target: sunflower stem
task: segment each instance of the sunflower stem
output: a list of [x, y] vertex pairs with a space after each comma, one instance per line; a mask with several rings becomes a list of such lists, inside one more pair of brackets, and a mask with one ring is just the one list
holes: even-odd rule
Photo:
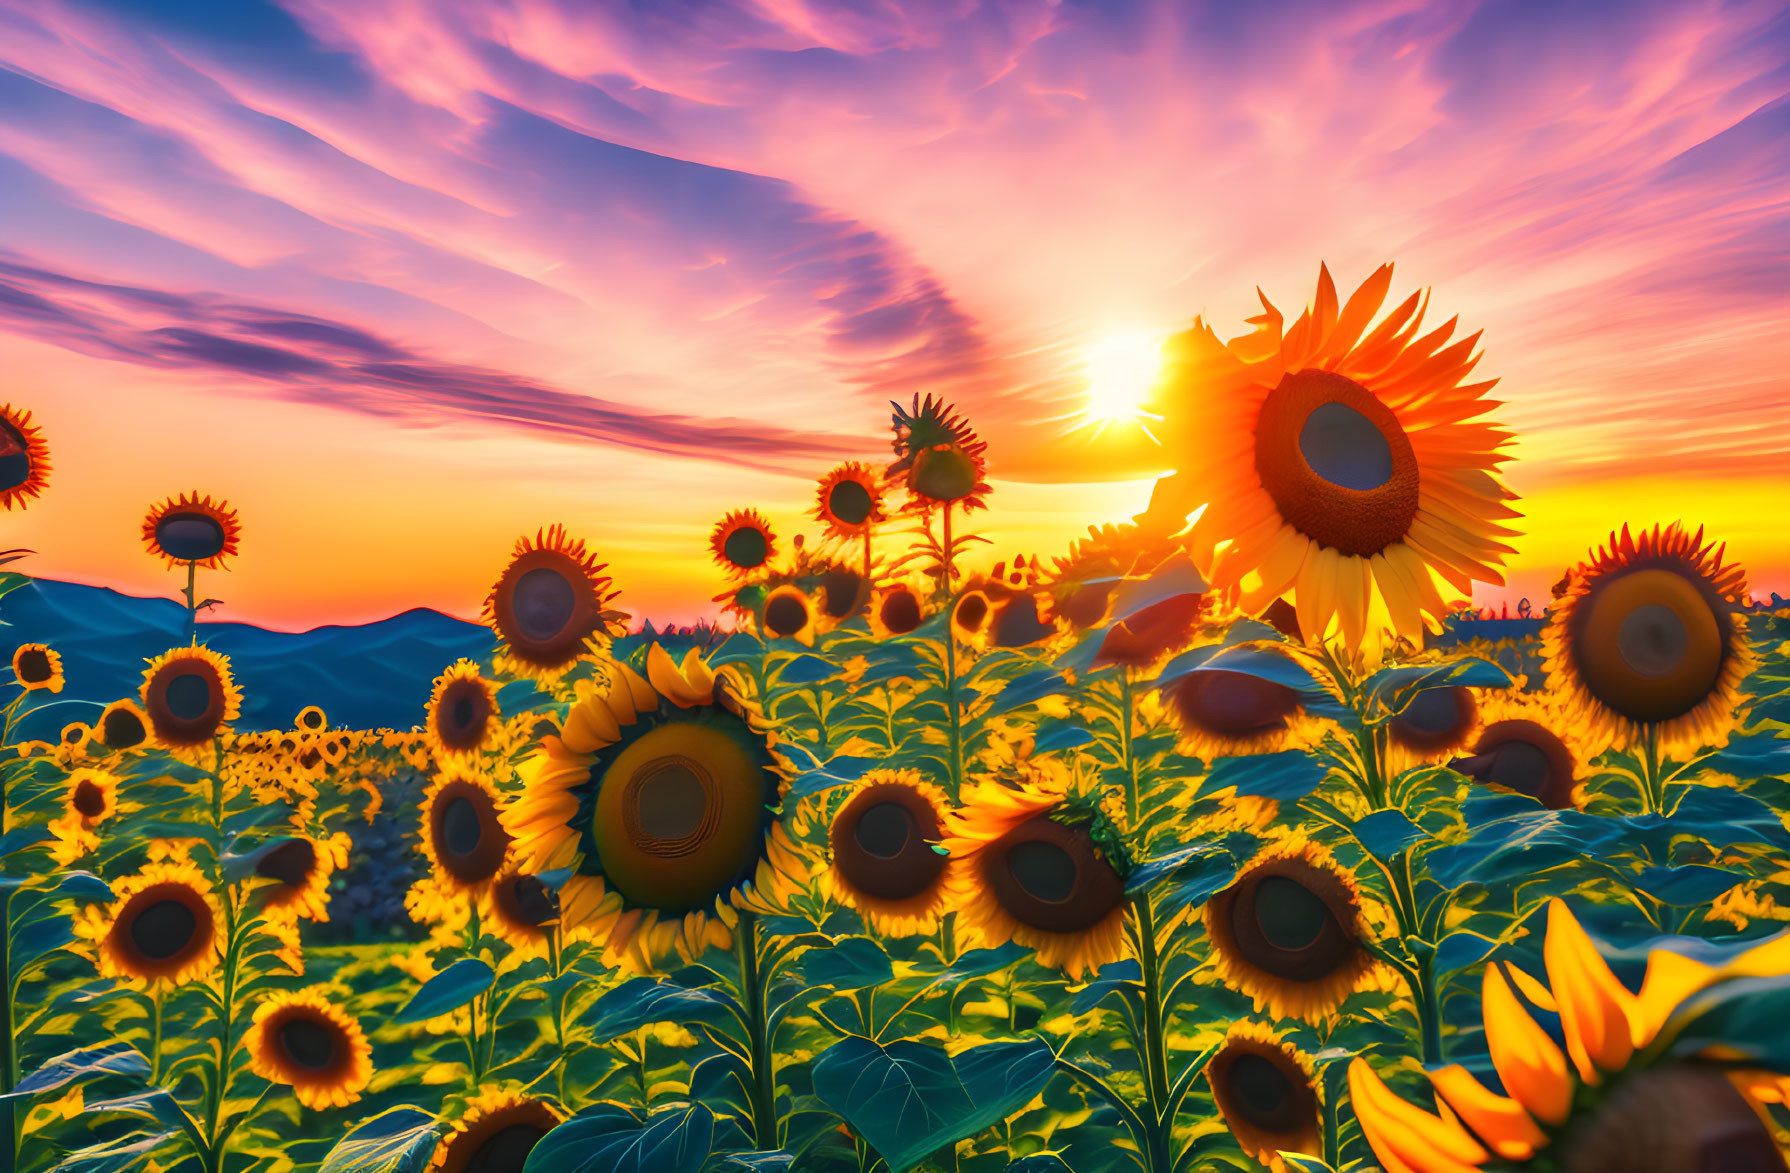
[[1133, 681], [1129, 666], [1117, 665], [1120, 676], [1119, 720], [1121, 739], [1122, 764], [1125, 770], [1125, 792], [1128, 827], [1134, 834], [1140, 823], [1140, 803], [1137, 770], [1133, 739]]
[[1657, 725], [1649, 724], [1646, 731], [1643, 761], [1644, 790], [1643, 795], [1643, 814], [1664, 813], [1662, 766]]
[[751, 1110], [754, 1145], [758, 1150], [773, 1150], [779, 1147], [775, 1101], [773, 1055], [770, 1045], [766, 994], [761, 966], [761, 947], [757, 914], [742, 910], [734, 935], [735, 951], [741, 977], [741, 1000], [747, 1011], [750, 1052], [753, 1082]]
[[550, 963], [552, 978], [554, 1027], [557, 1054], [554, 1065], [557, 1099], [562, 1107], [566, 1107], [565, 1078], [566, 1060], [565, 1049], [564, 1008], [566, 992], [561, 983], [564, 971], [564, 958], [560, 927], [556, 923], [549, 937]]
[[236, 989], [236, 978], [245, 921], [239, 921], [237, 906], [232, 894], [226, 888], [224, 902], [227, 944], [223, 969], [223, 989], [220, 1004], [220, 1046], [216, 1078], [208, 1090], [205, 1135], [207, 1149], [203, 1162], [208, 1173], [221, 1173], [228, 1136], [227, 1130], [222, 1130], [224, 1105], [230, 1080], [235, 1042], [233, 1035]]
[[1173, 1121], [1167, 1107], [1169, 1091], [1164, 1031], [1166, 1027], [1159, 952], [1157, 947], [1155, 922], [1148, 891], [1133, 895], [1132, 903], [1137, 922], [1137, 937], [1143, 981], [1145, 1066], [1144, 1073], [1149, 1110], [1144, 1118], [1147, 1126], [1147, 1173], [1170, 1173], [1172, 1166], [1169, 1152]]
[[151, 1067], [148, 1081], [153, 1087], [158, 1081], [161, 1068], [161, 1055], [163, 1032], [164, 993], [161, 983], [156, 982], [152, 994], [152, 1030], [150, 1052], [150, 1061]]
[[[14, 1038], [15, 1025], [10, 950], [11, 929], [10, 902], [13, 888], [0, 889], [0, 1001], [4, 1001], [4, 1018], [0, 1022], [0, 1091], [10, 1092], [16, 1086], [18, 1059]], [[4, 1128], [5, 1144], [0, 1150], [0, 1170], [11, 1173], [16, 1166], [19, 1137], [14, 1101], [9, 1099], [0, 1104], [0, 1128]]]
[[187, 582], [185, 590], [185, 596], [188, 613], [188, 629], [191, 646], [197, 646], [196, 621], [196, 561], [189, 560]]

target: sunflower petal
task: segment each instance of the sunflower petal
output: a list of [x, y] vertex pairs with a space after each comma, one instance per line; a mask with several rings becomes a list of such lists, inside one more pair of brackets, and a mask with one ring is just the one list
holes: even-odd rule
[[1450, 1065], [1428, 1072], [1433, 1087], [1447, 1105], [1473, 1132], [1502, 1158], [1513, 1161], [1525, 1161], [1547, 1142], [1545, 1135], [1518, 1101], [1487, 1090], [1473, 1075], [1460, 1065]]
[[1484, 971], [1483, 996], [1485, 1031], [1494, 1066], [1506, 1089], [1527, 1109], [1547, 1123], [1556, 1126], [1564, 1123], [1570, 1111], [1573, 1087], [1564, 1055], [1521, 1005], [1504, 976], [1502, 965], [1492, 964]]
[[1351, 1102], [1365, 1137], [1388, 1173], [1475, 1173], [1491, 1154], [1457, 1124], [1431, 1114], [1403, 1100], [1390, 1090], [1364, 1059], [1354, 1058], [1348, 1072]]
[[1551, 900], [1543, 955], [1561, 1018], [1569, 1053], [1583, 1080], [1594, 1085], [1600, 1081], [1600, 1072], [1620, 1072], [1633, 1054], [1631, 1027], [1635, 997], [1620, 984], [1563, 901]]

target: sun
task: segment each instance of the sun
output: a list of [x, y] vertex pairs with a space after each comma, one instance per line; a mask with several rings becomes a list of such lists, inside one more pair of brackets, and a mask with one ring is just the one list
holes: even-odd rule
[[1142, 330], [1123, 330], [1104, 334], [1087, 349], [1084, 360], [1088, 378], [1087, 400], [1083, 410], [1083, 422], [1102, 430], [1107, 424], [1137, 421], [1148, 434], [1147, 420], [1162, 418], [1145, 408], [1161, 366], [1162, 338]]

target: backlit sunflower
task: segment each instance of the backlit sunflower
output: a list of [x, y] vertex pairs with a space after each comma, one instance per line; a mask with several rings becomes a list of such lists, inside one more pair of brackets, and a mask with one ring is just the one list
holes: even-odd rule
[[877, 932], [890, 937], [930, 934], [953, 903], [953, 881], [957, 876], [946, 856], [933, 848], [941, 839], [949, 805], [944, 793], [912, 770], [878, 770], [867, 773], [851, 790], [848, 799], [834, 817], [829, 830], [830, 866], [824, 880], [832, 896], [857, 909]]
[[710, 545], [715, 562], [736, 579], [747, 578], [768, 567], [776, 549], [775, 535], [768, 521], [755, 509], [729, 511], [715, 526], [710, 535]]
[[1232, 1024], [1221, 1047], [1203, 1070], [1223, 1118], [1243, 1151], [1277, 1173], [1288, 1173], [1280, 1151], [1321, 1156], [1323, 1147], [1319, 1116], [1320, 1103], [1310, 1059], [1265, 1024], [1244, 1020]]
[[507, 566], [487, 597], [482, 617], [504, 643], [499, 662], [514, 674], [539, 679], [554, 679], [590, 651], [599, 649], [610, 632], [610, 624], [623, 616], [608, 608], [615, 595], [605, 568], [579, 539], [569, 539], [563, 526], [556, 525], [518, 540]]
[[139, 872], [118, 878], [112, 884], [114, 900], [109, 906], [87, 905], [76, 914], [75, 933], [93, 944], [100, 974], [139, 986], [162, 982], [177, 986], [210, 973], [219, 962], [222, 912], [203, 873], [189, 860], [182, 857], [166, 862], [150, 862]]
[[[1647, 1170], [1662, 1173], [1749, 1173], [1786, 1167], [1767, 1130], [1736, 1085], [1757, 1091], [1761, 1101], [1782, 1095], [1775, 1078], [1674, 1063], [1648, 1065], [1635, 1055], [1655, 1040], [1678, 1006], [1702, 989], [1729, 978], [1778, 976], [1790, 971], [1790, 937], [1774, 937], [1718, 969], [1664, 949], [1651, 952], [1641, 990], [1632, 993], [1616, 977], [1563, 902], [1550, 903], [1544, 953], [1548, 986], [1498, 962], [1487, 967], [1483, 981], [1484, 1036], [1505, 1095], [1490, 1091], [1462, 1065], [1449, 1065], [1427, 1073], [1444, 1112], [1436, 1116], [1396, 1096], [1362, 1058], [1354, 1059], [1349, 1071], [1350, 1096], [1363, 1133], [1385, 1168], [1413, 1173], [1467, 1173], [1502, 1162], [1535, 1164], [1552, 1169]], [[1516, 989], [1543, 1010], [1557, 1015], [1565, 1049], [1529, 1014]]]
[[872, 584], [864, 575], [846, 566], [833, 565], [822, 568], [813, 578], [813, 598], [820, 616], [825, 623], [835, 626], [857, 614], [865, 608], [871, 597]]
[[152, 741], [148, 716], [136, 702], [126, 699], [107, 705], [94, 725], [93, 738], [108, 749], [115, 751], [144, 747]]
[[348, 1105], [358, 1100], [372, 1077], [371, 1047], [359, 1023], [330, 1001], [320, 990], [314, 988], [294, 991], [276, 991], [268, 994], [258, 1007], [244, 1041], [253, 1071], [271, 1082], [291, 1086], [298, 1101], [314, 1109]]
[[992, 623], [995, 607], [994, 602], [984, 590], [971, 588], [964, 591], [957, 597], [952, 609], [951, 627], [954, 638], [961, 644], [979, 647], [985, 642]]
[[1594, 736], [1625, 750], [1654, 737], [1666, 754], [1724, 744], [1734, 724], [1741, 682], [1757, 663], [1745, 635], [1745, 581], [1743, 568], [1722, 562], [1725, 548], [1704, 542], [1702, 529], [1690, 535], [1677, 522], [1632, 536], [1627, 526], [1568, 573], [1568, 587], [1553, 609], [1542, 637], [1548, 675], [1566, 691], [1573, 715]]
[[1212, 897], [1204, 907], [1204, 919], [1219, 975], [1229, 985], [1253, 997], [1257, 1011], [1265, 1010], [1277, 1018], [1296, 1017], [1315, 1023], [1329, 1021], [1348, 995], [1377, 981], [1379, 965], [1366, 946], [1371, 931], [1363, 911], [1363, 897], [1352, 874], [1338, 864], [1327, 849], [1294, 833], [1267, 844], [1230, 887]]
[[294, 837], [263, 855], [256, 863], [254, 874], [276, 882], [261, 889], [266, 907], [271, 912], [323, 922], [328, 920], [329, 880], [334, 871], [347, 868], [351, 841], [346, 833], [338, 831], [325, 840], [303, 835]]
[[514, 953], [522, 957], [546, 955], [560, 912], [558, 895], [537, 877], [522, 871], [512, 862], [495, 879], [481, 900], [481, 925], [510, 944]]
[[854, 461], [839, 465], [820, 481], [817, 490], [815, 516], [829, 536], [844, 540], [861, 538], [877, 523], [887, 520], [882, 511], [882, 485], [876, 472], [868, 465]]
[[237, 512], [222, 499], [215, 501], [196, 492], [171, 498], [151, 508], [143, 523], [142, 538], [150, 554], [164, 559], [171, 566], [188, 563], [207, 569], [221, 569], [226, 558], [237, 554], [241, 530]]
[[486, 1091], [468, 1101], [458, 1120], [437, 1146], [427, 1173], [520, 1173], [533, 1146], [560, 1122], [560, 1114], [545, 1101], [501, 1089]]
[[462, 658], [436, 679], [426, 710], [425, 731], [439, 761], [446, 761], [473, 756], [491, 747], [502, 729], [495, 688], [480, 675], [478, 664]]
[[444, 895], [477, 896], [497, 874], [508, 858], [513, 838], [502, 822], [503, 800], [488, 778], [476, 769], [450, 763], [443, 767], [425, 793], [421, 806], [420, 844]]
[[328, 731], [328, 720], [323, 710], [315, 705], [309, 705], [300, 710], [294, 719], [295, 728], [308, 732], [317, 733]]
[[180, 750], [205, 745], [223, 731], [226, 723], [239, 717], [242, 692], [233, 682], [227, 658], [202, 646], [177, 647], [149, 662], [139, 696], [157, 742]]
[[1180, 753], [1209, 763], [1221, 758], [1273, 753], [1309, 746], [1322, 734], [1324, 723], [1307, 712], [1296, 689], [1246, 672], [1206, 666], [1186, 674], [1164, 691], [1164, 708], [1179, 733]]
[[1196, 506], [1206, 505], [1186, 540], [1211, 566], [1214, 587], [1241, 586], [1241, 609], [1257, 615], [1274, 599], [1292, 592], [1299, 626], [1311, 641], [1338, 629], [1351, 650], [1388, 628], [1415, 642], [1452, 610], [1442, 588], [1466, 598], [1474, 581], [1502, 583], [1498, 568], [1513, 532], [1499, 523], [1518, 515], [1504, 503], [1515, 496], [1494, 476], [1511, 435], [1483, 418], [1496, 405], [1483, 397], [1496, 380], [1464, 384], [1476, 364], [1477, 333], [1450, 345], [1456, 321], [1419, 336], [1424, 296], [1415, 293], [1374, 326], [1391, 282], [1392, 266], [1381, 266], [1341, 307], [1328, 269], [1321, 266], [1315, 304], [1289, 329], [1266, 297], [1252, 333], [1222, 344], [1202, 320], [1166, 344], [1162, 401], [1178, 473], [1157, 488], [1149, 516], [1154, 527], [1177, 531]]
[[1186, 593], [1174, 596], [1141, 609], [1109, 629], [1093, 661], [1094, 665], [1122, 665], [1132, 668], [1146, 668], [1185, 646], [1192, 640], [1203, 613], [1205, 598], [1203, 594]]
[[104, 770], [90, 767], [76, 769], [67, 775], [63, 814], [49, 822], [48, 827], [54, 837], [50, 846], [52, 858], [60, 865], [66, 866], [98, 847], [100, 843], [96, 828], [116, 813], [119, 777]]
[[925, 617], [921, 598], [911, 585], [900, 583], [880, 589], [874, 597], [870, 612], [871, 631], [881, 640], [909, 634], [920, 626]]
[[946, 402], [929, 394], [923, 400], [917, 393], [909, 410], [893, 403], [894, 450], [898, 458], [885, 469], [886, 481], [900, 481], [908, 491], [910, 507], [922, 510], [955, 503], [967, 511], [986, 507], [983, 495], [991, 490], [984, 479], [986, 468], [986, 443], [978, 438], [962, 415]]
[[1475, 690], [1462, 686], [1441, 686], [1420, 690], [1403, 711], [1386, 723], [1388, 747], [1388, 771], [1394, 775], [1424, 763], [1445, 761], [1465, 751], [1479, 726], [1479, 705]]
[[47, 645], [39, 643], [28, 643], [19, 646], [13, 654], [12, 665], [16, 680], [25, 691], [45, 691], [60, 694], [65, 682], [60, 654]]
[[763, 623], [765, 634], [772, 638], [793, 639], [809, 646], [813, 645], [817, 631], [817, 610], [809, 594], [793, 584], [785, 584], [772, 589], [766, 597], [763, 609]]
[[987, 948], [1012, 940], [1033, 949], [1040, 964], [1061, 969], [1074, 979], [1124, 955], [1126, 900], [1122, 876], [1097, 845], [1092, 830], [1096, 814], [1068, 800], [1059, 780], [1040, 775], [1013, 788], [996, 781], [976, 782], [966, 789], [961, 807], [952, 814], [943, 844], [963, 886], [956, 923]]
[[40, 428], [32, 425], [30, 412], [8, 405], [0, 406], [0, 504], [10, 511], [16, 502], [23, 509], [30, 499], [39, 495], [45, 485], [50, 468], [47, 445], [43, 441]]
[[645, 969], [669, 951], [691, 960], [709, 946], [727, 947], [739, 909], [771, 909], [806, 881], [808, 867], [776, 817], [788, 767], [775, 753], [765, 720], [731, 666], [714, 673], [694, 647], [679, 666], [656, 642], [646, 651], [646, 679], [619, 660], [604, 663], [605, 686], [584, 689], [565, 717], [562, 736], [545, 738], [542, 750], [525, 765], [526, 790], [505, 816], [523, 866], [534, 873], [570, 867], [577, 872], [561, 891], [561, 923], [570, 931], [586, 925], [604, 933], [611, 953]]
[[1563, 698], [1553, 691], [1527, 692], [1512, 689], [1479, 691], [1475, 703], [1476, 721], [1448, 766], [1480, 783], [1530, 796], [1552, 810], [1581, 806], [1589, 763], [1599, 750], [1574, 721]]

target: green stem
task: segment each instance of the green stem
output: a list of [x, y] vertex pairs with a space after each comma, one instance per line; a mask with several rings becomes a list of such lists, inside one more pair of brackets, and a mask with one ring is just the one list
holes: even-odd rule
[[237, 970], [242, 933], [235, 900], [227, 893], [224, 901], [227, 946], [223, 970], [223, 987], [220, 1005], [221, 1020], [219, 1060], [215, 1079], [208, 1092], [205, 1136], [208, 1145], [204, 1163], [208, 1173], [218, 1173], [222, 1170], [228, 1134], [223, 1128], [222, 1109], [227, 1098], [235, 1041], [233, 1036]]
[[188, 570], [187, 585], [184, 592], [188, 611], [188, 626], [191, 645], [197, 647], [196, 620], [196, 561], [188, 560]]
[[[950, 760], [950, 790], [953, 800], [960, 794], [963, 782], [963, 755], [961, 721], [958, 697], [955, 634], [948, 626], [945, 636], [946, 700], [948, 708], [948, 725]], [[943, 548], [942, 575], [947, 605], [954, 613], [955, 595], [952, 586], [952, 552], [951, 501], [943, 504]]]
[[1119, 711], [1122, 763], [1126, 773], [1124, 785], [1128, 820], [1127, 826], [1135, 833], [1140, 824], [1140, 800], [1133, 740], [1133, 679], [1128, 667], [1119, 664], [1120, 682]]
[[1646, 731], [1643, 761], [1644, 792], [1643, 797], [1643, 814], [1663, 813], [1664, 804], [1662, 766], [1657, 725], [1649, 724]]
[[161, 1068], [161, 1051], [163, 1035], [163, 1011], [164, 995], [162, 983], [156, 982], [151, 996], [153, 1005], [150, 1055], [151, 1069], [148, 1082], [152, 1086], [158, 1082]]
[[551, 970], [553, 978], [554, 1023], [557, 1057], [555, 1062], [556, 1094], [562, 1108], [567, 1106], [565, 1088], [565, 1071], [566, 1067], [564, 1014], [566, 991], [560, 984], [563, 973], [563, 954], [560, 930], [556, 924], [549, 941]]
[[746, 1010], [753, 1084], [751, 1110], [751, 1122], [755, 1147], [763, 1152], [779, 1148], [774, 1085], [774, 1056], [771, 1050], [758, 920], [754, 912], [742, 911], [734, 936], [735, 952], [741, 975], [741, 1001]]
[[[4, 1001], [4, 1018], [0, 1022], [0, 1090], [11, 1092], [18, 1080], [18, 1059], [14, 1037], [15, 1026], [10, 951], [11, 920], [10, 915], [11, 889], [0, 890], [0, 1001]], [[10, 1173], [16, 1168], [19, 1137], [14, 1101], [9, 1099], [0, 1103], [0, 1129], [4, 1130], [6, 1141], [0, 1148], [0, 1170]]]
[[1420, 949], [1411, 949], [1409, 942], [1422, 939], [1422, 927], [1416, 904], [1411, 870], [1413, 856], [1407, 851], [1394, 858], [1389, 872], [1394, 886], [1394, 911], [1401, 938], [1414, 955], [1417, 979], [1411, 991], [1419, 1021], [1423, 1060], [1427, 1066], [1441, 1063], [1440, 1017], [1434, 968], [1434, 950], [1427, 941]]
[[1167, 1108], [1170, 1085], [1168, 1081], [1165, 1036], [1166, 1019], [1161, 980], [1161, 970], [1153, 912], [1148, 893], [1140, 892], [1133, 897], [1143, 982], [1144, 1024], [1144, 1075], [1149, 1111], [1144, 1118], [1147, 1126], [1147, 1173], [1170, 1173], [1172, 1167], [1169, 1149], [1173, 1123]]

